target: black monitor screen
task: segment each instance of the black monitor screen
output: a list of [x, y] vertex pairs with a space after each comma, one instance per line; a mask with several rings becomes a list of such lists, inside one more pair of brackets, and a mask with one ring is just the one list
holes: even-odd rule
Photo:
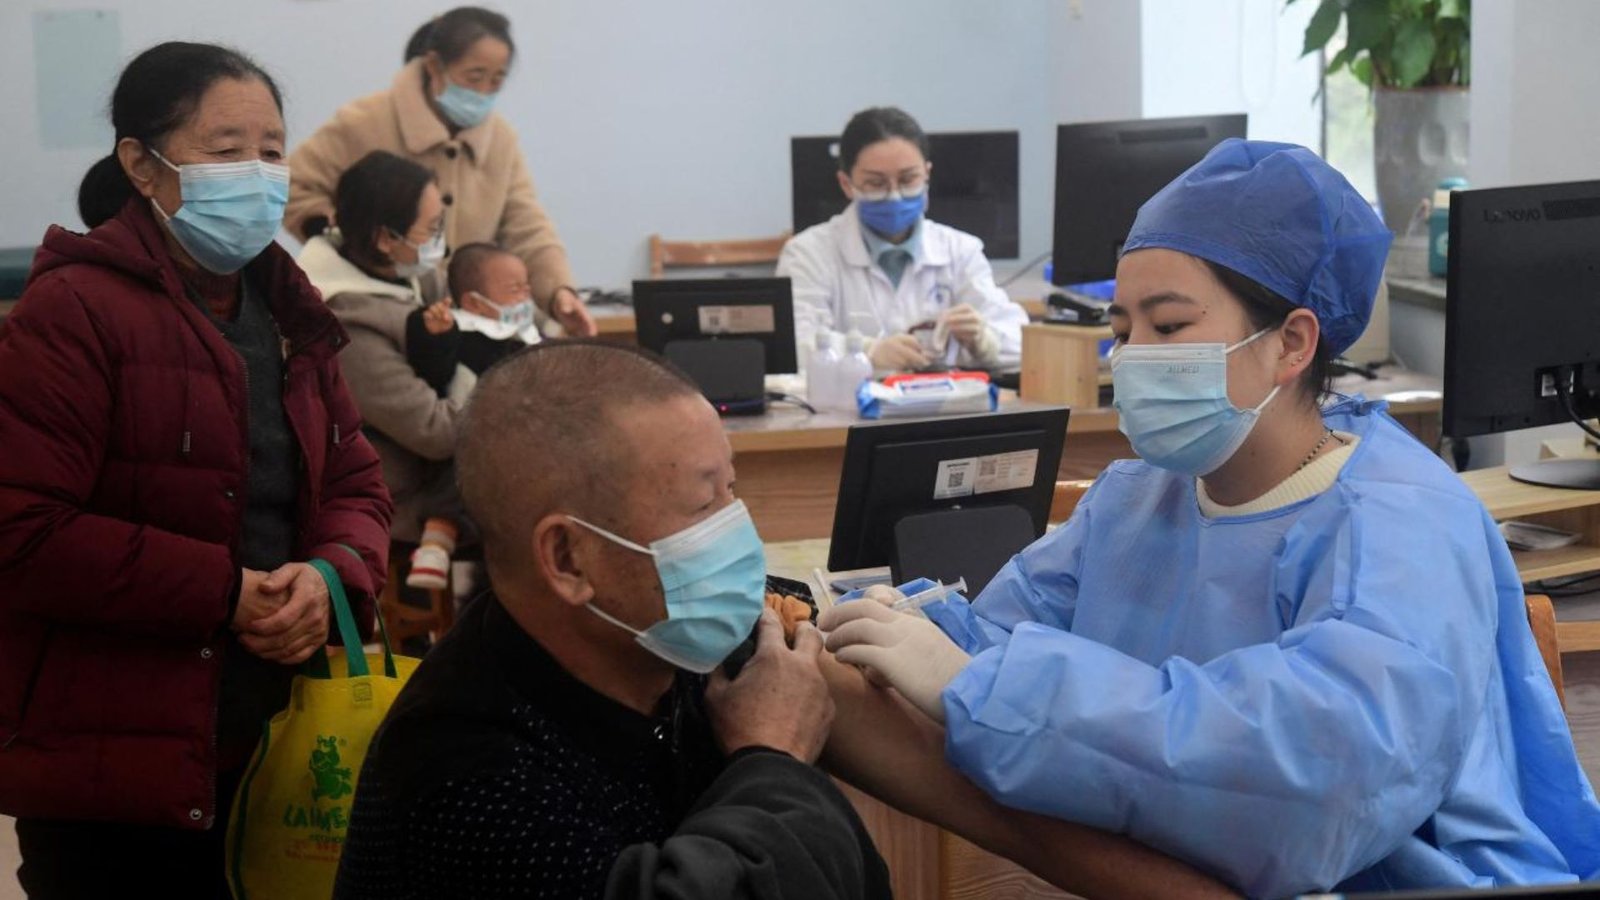
[[1579, 415], [1590, 418], [1600, 411], [1600, 181], [1453, 192], [1450, 207], [1443, 422], [1446, 434], [1463, 437], [1571, 421], [1557, 390], [1557, 378], [1565, 379]]
[[639, 345], [663, 355], [670, 341], [731, 338], [758, 340], [764, 345], [766, 372], [772, 375], [797, 372], [791, 279], [783, 278], [739, 278], [635, 280], [632, 287]]
[[1058, 125], [1057, 142], [1052, 280], [1058, 286], [1113, 279], [1120, 251], [1140, 206], [1224, 139], [1246, 136], [1247, 117], [1243, 114]]
[[[933, 168], [929, 184], [929, 218], [982, 239], [988, 258], [1013, 259], [1019, 256], [1019, 133], [1015, 131], [993, 132], [953, 132], [928, 134]], [[838, 136], [796, 137], [791, 139], [793, 226], [796, 233], [823, 222], [843, 211], [849, 203], [838, 185]]]
[[1011, 504], [1024, 508], [1034, 521], [1035, 538], [1044, 534], [1066, 433], [1069, 410], [1063, 406], [1036, 410], [855, 426], [849, 429], [830, 546], [829, 569], [835, 572], [890, 564], [894, 526], [908, 515], [959, 508]]

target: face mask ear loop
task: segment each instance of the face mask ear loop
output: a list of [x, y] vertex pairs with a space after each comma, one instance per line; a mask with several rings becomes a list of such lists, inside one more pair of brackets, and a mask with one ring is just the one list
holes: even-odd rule
[[1253, 412], [1258, 415], [1264, 410], [1267, 406], [1278, 394], [1283, 386], [1276, 384], [1263, 401], [1253, 408]]
[[1274, 326], [1261, 329], [1244, 339], [1232, 345], [1225, 348], [1225, 354], [1231, 354], [1235, 351], [1255, 341], [1264, 335], [1275, 330]]
[[599, 609], [592, 601], [585, 604], [585, 608], [603, 620], [636, 636], [642, 636], [643, 632], [628, 625], [617, 618]]
[[566, 517], [572, 522], [583, 527], [628, 549], [653, 557], [657, 555], [656, 551], [628, 540], [612, 532], [589, 523], [575, 516], [567, 515]]

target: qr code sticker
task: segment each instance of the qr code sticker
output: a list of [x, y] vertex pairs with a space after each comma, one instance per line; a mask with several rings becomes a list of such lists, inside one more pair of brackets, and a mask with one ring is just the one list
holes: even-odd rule
[[997, 468], [997, 460], [992, 457], [980, 459], [979, 468], [979, 477], [992, 477], [996, 474]]
[[965, 471], [954, 471], [950, 473], [947, 485], [950, 488], [960, 488], [964, 486], [965, 478]]

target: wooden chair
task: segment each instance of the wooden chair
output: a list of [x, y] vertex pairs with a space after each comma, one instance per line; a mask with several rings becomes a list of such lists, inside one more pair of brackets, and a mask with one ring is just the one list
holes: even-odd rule
[[427, 590], [430, 602], [428, 610], [401, 603], [399, 593], [404, 583], [409, 552], [402, 552], [397, 545], [391, 548], [387, 581], [378, 601], [378, 608], [393, 647], [398, 651], [401, 643], [413, 637], [426, 636], [432, 641], [438, 641], [452, 627], [455, 617], [455, 600], [452, 586], [448, 584], [443, 590]]
[[1541, 594], [1529, 594], [1525, 599], [1528, 620], [1537, 646], [1563, 709], [1565, 711], [1564, 681], [1553, 606], [1549, 597]]
[[649, 240], [650, 262], [650, 278], [661, 278], [666, 268], [706, 268], [724, 266], [744, 266], [776, 263], [783, 247], [792, 235], [792, 231], [786, 230], [779, 235], [769, 238], [709, 241], [668, 241], [658, 234], [651, 234]]

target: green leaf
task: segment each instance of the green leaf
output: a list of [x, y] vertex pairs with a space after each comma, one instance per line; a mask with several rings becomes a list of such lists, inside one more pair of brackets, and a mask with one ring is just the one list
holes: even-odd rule
[[1336, 32], [1342, 11], [1340, 0], [1323, 0], [1312, 17], [1305, 31], [1305, 43], [1302, 56], [1321, 51]]
[[1351, 63], [1350, 68], [1353, 75], [1365, 86], [1370, 89], [1372, 87], [1373, 79], [1372, 60], [1367, 57], [1363, 57]]
[[1351, 0], [1346, 11], [1348, 25], [1346, 45], [1357, 50], [1368, 50], [1383, 42], [1390, 28], [1387, 0]]
[[1438, 19], [1462, 19], [1466, 17], [1469, 6], [1468, 0], [1440, 0]]
[[1394, 35], [1392, 76], [1395, 87], [1408, 88], [1417, 86], [1430, 70], [1436, 45], [1433, 33], [1429, 23], [1421, 20], [1405, 20], [1400, 23]]
[[1334, 74], [1341, 68], [1351, 63], [1358, 52], [1349, 46], [1346, 46], [1330, 60], [1325, 69], [1325, 74], [1330, 75]]

